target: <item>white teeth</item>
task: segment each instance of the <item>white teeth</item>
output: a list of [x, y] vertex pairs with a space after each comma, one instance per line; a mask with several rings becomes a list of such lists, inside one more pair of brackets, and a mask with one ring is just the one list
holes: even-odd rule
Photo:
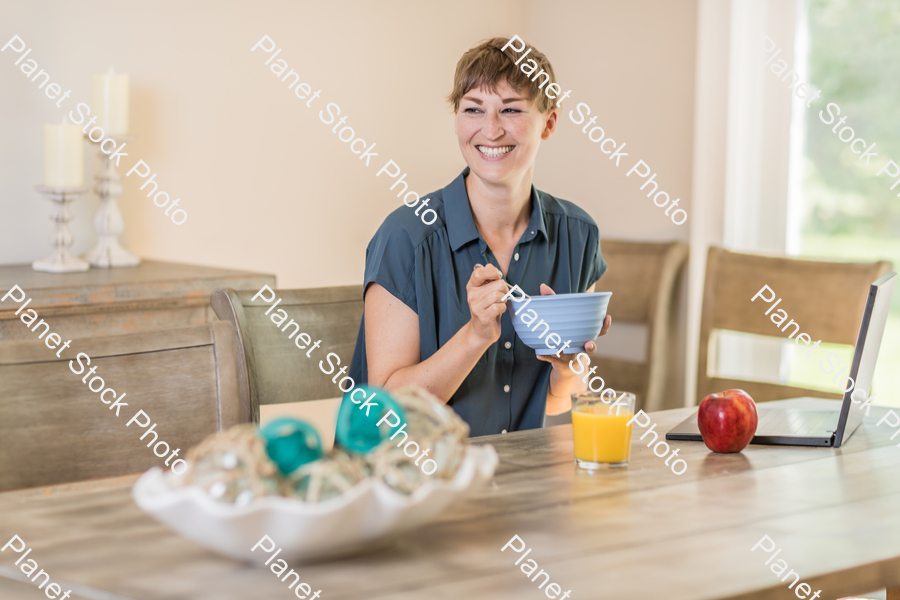
[[476, 146], [479, 151], [486, 156], [491, 157], [495, 157], [503, 155], [509, 152], [513, 149], [513, 146], [507, 146], [496, 148], [490, 148], [482, 146]]

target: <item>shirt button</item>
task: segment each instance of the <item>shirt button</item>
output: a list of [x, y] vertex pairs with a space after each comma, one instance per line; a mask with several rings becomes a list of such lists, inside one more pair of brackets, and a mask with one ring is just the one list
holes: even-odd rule
[[502, 434], [506, 434], [507, 432], [506, 428], [505, 430], [504, 428], [501, 432]]
[[514, 260], [518, 261], [519, 259], [519, 254], [517, 251], [514, 255]]
[[504, 389], [504, 392], [508, 392], [510, 391], [510, 387], [509, 385], [505, 385], [503, 389]]
[[510, 349], [512, 346], [511, 342], [507, 341], [505, 344], [505, 348], [507, 349]]

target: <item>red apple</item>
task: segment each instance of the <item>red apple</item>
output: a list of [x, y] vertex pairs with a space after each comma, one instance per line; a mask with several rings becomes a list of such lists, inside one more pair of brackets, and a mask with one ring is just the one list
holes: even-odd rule
[[755, 434], [758, 422], [758, 417], [754, 401], [745, 391], [738, 389], [731, 389], [726, 391], [707, 395], [700, 404], [698, 414], [698, 423], [702, 438], [709, 449], [716, 452], [725, 453], [739, 452], [747, 446]]

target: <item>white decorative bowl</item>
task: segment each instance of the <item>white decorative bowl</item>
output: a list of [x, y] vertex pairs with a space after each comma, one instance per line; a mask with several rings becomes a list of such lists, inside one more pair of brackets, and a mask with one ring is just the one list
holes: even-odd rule
[[291, 561], [302, 561], [329, 557], [357, 551], [376, 542], [427, 523], [443, 512], [445, 508], [491, 480], [498, 461], [497, 453], [491, 445], [467, 446], [465, 458], [452, 480], [431, 479], [409, 496], [397, 493], [377, 478], [367, 478], [342, 495], [320, 503], [308, 503], [279, 496], [262, 497], [243, 507], [217, 502], [196, 486], [174, 487], [171, 475], [155, 467], [144, 473], [133, 486], [132, 495], [138, 506], [178, 533], [214, 551], [234, 558], [262, 563], [271, 556], [261, 550], [250, 551], [266, 534], [283, 550], [277, 557]]

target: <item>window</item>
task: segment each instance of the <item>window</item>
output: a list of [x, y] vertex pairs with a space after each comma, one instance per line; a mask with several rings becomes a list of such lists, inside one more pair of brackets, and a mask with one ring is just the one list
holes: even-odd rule
[[[893, 180], [876, 174], [890, 158], [900, 164], [900, 114], [895, 103], [900, 94], [900, 68], [895, 57], [900, 56], [900, 6], [893, 0], [808, 0], [798, 46], [804, 46], [810, 82], [823, 92], [817, 110], [793, 111], [793, 126], [799, 135], [791, 136], [795, 159], [791, 165], [793, 185], [789, 193], [788, 253], [803, 257], [844, 260], [889, 260], [900, 270], [900, 200], [890, 188]], [[895, 294], [880, 352], [873, 387], [876, 403], [900, 405], [900, 294]], [[817, 363], [785, 350], [789, 384], [834, 391], [829, 378], [824, 378]], [[862, 138], [878, 154], [868, 165], [850, 147], [855, 138]], [[820, 111], [827, 122], [830, 118], [825, 106], [832, 101], [841, 108], [833, 124], [826, 125], [820, 118]], [[849, 365], [853, 349], [840, 345], [836, 351], [843, 365]], [[853, 128], [854, 137], [845, 142], [837, 137], [845, 125]], [[846, 121], [833, 132], [839, 119], [846, 116]]]

